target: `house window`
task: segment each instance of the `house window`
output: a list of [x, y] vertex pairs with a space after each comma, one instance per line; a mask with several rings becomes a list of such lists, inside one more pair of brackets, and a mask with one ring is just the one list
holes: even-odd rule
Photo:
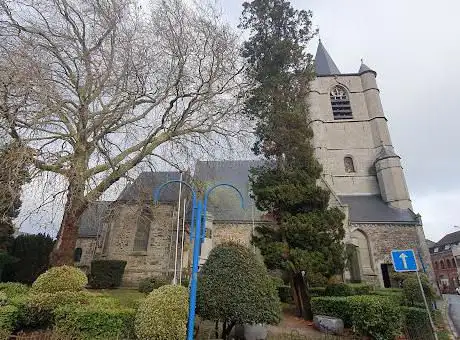
[[353, 161], [352, 157], [350, 157], [348, 156], [344, 158], [344, 164], [345, 170], [347, 173], [351, 173], [355, 172], [354, 162]]
[[437, 271], [438, 267], [438, 262], [436, 262], [438, 261], [434, 262], [434, 266]]
[[452, 247], [450, 246], [452, 245], [448, 244], [446, 245], [445, 246], [445, 250], [448, 250]]
[[444, 261], [442, 259], [440, 262], [441, 269], [445, 269]]
[[82, 248], [76, 248], [74, 251], [74, 262], [80, 262], [82, 255]]
[[349, 97], [346, 89], [342, 86], [337, 85], [332, 89], [330, 93], [330, 97], [333, 114], [335, 120], [348, 119], [352, 119], [352, 112]]
[[137, 227], [135, 236], [134, 243], [133, 251], [147, 251], [149, 239], [151, 222], [152, 220], [152, 213], [149, 207], [144, 207], [138, 217], [137, 222]]
[[440, 250], [439, 249], [437, 246], [436, 248], [434, 248], [433, 252], [436, 253]]
[[447, 268], [450, 268], [451, 266], [450, 260], [448, 258], [446, 261]]

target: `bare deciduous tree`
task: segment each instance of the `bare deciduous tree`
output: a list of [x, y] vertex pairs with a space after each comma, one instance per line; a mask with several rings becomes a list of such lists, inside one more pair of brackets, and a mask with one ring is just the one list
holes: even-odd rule
[[147, 15], [134, 0], [0, 0], [0, 127], [14, 139], [33, 149], [33, 163], [37, 169], [54, 173], [66, 178], [67, 186], [64, 214], [51, 260], [54, 265], [73, 264], [72, 257], [78, 232], [76, 222], [90, 202], [95, 200], [113, 184], [146, 159], [161, 157], [158, 150], [167, 145], [202, 145], [214, 137], [227, 138], [238, 135], [246, 126], [238, 115], [241, 65], [238, 58], [238, 40], [210, 6], [184, 4], [182, 0], [160, 0], [153, 4], [152, 11]]

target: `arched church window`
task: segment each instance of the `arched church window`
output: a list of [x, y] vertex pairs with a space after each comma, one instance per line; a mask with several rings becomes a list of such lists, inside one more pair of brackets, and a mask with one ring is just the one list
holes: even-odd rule
[[352, 112], [350, 102], [347, 90], [343, 86], [337, 85], [332, 89], [330, 93], [330, 97], [333, 114], [335, 120], [348, 119], [353, 119]]
[[351, 173], [355, 172], [354, 162], [353, 161], [352, 157], [348, 156], [344, 158], [344, 164], [345, 170], [347, 173]]
[[74, 250], [74, 262], [80, 262], [82, 255], [82, 248], [79, 247]]
[[149, 239], [151, 222], [152, 220], [152, 213], [149, 207], [144, 207], [141, 211], [137, 219], [136, 232], [135, 236], [134, 243], [133, 251], [147, 251]]

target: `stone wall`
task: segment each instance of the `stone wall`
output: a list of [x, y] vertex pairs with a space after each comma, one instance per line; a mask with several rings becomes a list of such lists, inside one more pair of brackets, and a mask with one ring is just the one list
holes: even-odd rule
[[[383, 280], [381, 268], [381, 264], [391, 264], [391, 250], [396, 249], [420, 249], [425, 268], [430, 278], [434, 280], [433, 266], [432, 266], [425, 240], [421, 241], [420, 235], [423, 234], [422, 226], [410, 225], [374, 224], [351, 224], [351, 231], [360, 230], [366, 237], [368, 242], [370, 253], [370, 257], [372, 268], [372, 272], [364, 273], [364, 279], [376, 283], [383, 287]], [[421, 263], [417, 257], [420, 270], [422, 268]]]
[[93, 259], [93, 257], [96, 245], [96, 238], [78, 238], [76, 244], [76, 249], [81, 248], [82, 250], [82, 254], [81, 258], [79, 262], [75, 262], [75, 266], [76, 266], [82, 269], [83, 271], [88, 272], [91, 262]]
[[[436, 281], [439, 287], [443, 293], [455, 293], [455, 288], [459, 286], [457, 265], [454, 258], [451, 248], [449, 250], [431, 254], [431, 258], [436, 276]], [[448, 260], [449, 262], [449, 267], [448, 264]]]
[[151, 222], [148, 242], [146, 251], [134, 251], [134, 243], [137, 221], [141, 213], [142, 206], [138, 204], [118, 203], [117, 209], [114, 209], [114, 213], [109, 222], [109, 230], [106, 236], [104, 251], [101, 257], [105, 259], [114, 259], [127, 261], [122, 284], [125, 286], [137, 286], [139, 281], [143, 278], [152, 276], [169, 274], [173, 264], [174, 249], [172, 236], [175, 236], [175, 223], [173, 226], [175, 206], [169, 205], [159, 205], [161, 206], [149, 205], [153, 213], [153, 218]]
[[236, 223], [222, 223], [214, 222], [213, 225], [212, 240], [213, 238], [213, 247], [214, 247], [224, 242], [230, 241], [242, 244], [246, 246], [251, 246], [251, 241], [253, 225], [249, 223], [240, 224]]

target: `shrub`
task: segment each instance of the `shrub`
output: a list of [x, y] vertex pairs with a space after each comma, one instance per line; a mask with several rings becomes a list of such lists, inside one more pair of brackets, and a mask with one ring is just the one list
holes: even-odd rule
[[370, 295], [375, 289], [373, 285], [361, 283], [362, 284], [351, 284], [349, 285], [352, 289], [355, 295]]
[[17, 307], [10, 305], [6, 305], [8, 306], [1, 306], [0, 309], [0, 339], [5, 340], [7, 340], [14, 329], [16, 324], [16, 322], [18, 315], [18, 311]]
[[84, 340], [101, 339], [130, 339], [134, 338], [134, 324], [135, 310], [126, 308], [107, 308], [90, 305], [73, 305], [59, 307], [55, 312], [55, 323], [54, 330], [57, 335], [63, 335], [77, 339]]
[[3, 277], [5, 280], [19, 282], [27, 284], [31, 284], [43, 273], [49, 268], [49, 257], [54, 245], [54, 241], [50, 236], [43, 234], [39, 234], [35, 235], [21, 235], [15, 238], [10, 252], [12, 256], [18, 260], [6, 266], [4, 272]]
[[231, 243], [224, 243], [216, 247], [211, 251], [207, 260], [201, 269], [198, 275], [197, 312], [202, 318], [210, 320], [219, 320], [230, 326], [222, 331], [222, 338], [226, 337], [235, 323], [278, 323], [280, 316], [280, 304], [277, 292], [268, 275], [266, 268], [248, 248], [242, 245]]
[[404, 299], [403, 296], [402, 291], [400, 288], [399, 291], [398, 291], [390, 289], [379, 289], [372, 292], [371, 295], [383, 296], [392, 299], [392, 300], [395, 305], [400, 305], [402, 304]]
[[5, 293], [5, 292], [0, 291], [0, 306], [4, 306], [7, 305], [8, 301], [8, 298], [6, 294]]
[[153, 291], [153, 290], [161, 287], [162, 286], [169, 284], [168, 279], [162, 276], [157, 276], [155, 277], [151, 277], [142, 279], [139, 284], [138, 291], [144, 293], [149, 293]]
[[325, 295], [328, 296], [349, 296], [354, 295], [354, 291], [352, 287], [346, 284], [342, 283], [338, 283], [334, 284], [328, 284], [325, 290]]
[[21, 295], [27, 294], [29, 290], [29, 287], [23, 284], [14, 282], [8, 282], [4, 283], [0, 283], [0, 291], [5, 293], [8, 298], [10, 298]]
[[89, 278], [89, 283], [92, 288], [99, 289], [118, 288], [121, 284], [126, 264], [126, 261], [116, 260], [94, 260], [91, 262], [91, 266]]
[[18, 321], [22, 328], [46, 328], [53, 325], [54, 319], [54, 313], [57, 308], [61, 306], [71, 305], [86, 304], [90, 303], [90, 295], [85, 292], [58, 291], [55, 293], [42, 293], [32, 294], [22, 299], [17, 300], [13, 302], [18, 308], [19, 312]]
[[432, 332], [431, 326], [429, 320], [428, 315], [425, 309], [404, 306], [400, 308], [403, 315], [404, 325], [408, 334], [414, 335], [415, 334], [431, 334]]
[[322, 315], [334, 317], [342, 319], [344, 323], [345, 327], [352, 327], [352, 313], [348, 297], [313, 297], [311, 300], [312, 311], [314, 315]]
[[309, 287], [309, 292], [312, 297], [319, 296], [325, 296], [326, 287], [311, 287], [310, 289]]
[[401, 312], [398, 305], [397, 307], [390, 298], [375, 296], [354, 296], [348, 298], [350, 310], [352, 311], [352, 323], [355, 331], [362, 335], [381, 340], [392, 340], [400, 333], [401, 323]]
[[54, 293], [60, 291], [80, 291], [84, 288], [88, 281], [86, 276], [80, 269], [73, 267], [64, 265], [59, 267], [54, 267], [39, 276], [32, 286], [32, 290], [35, 292], [48, 293]]
[[150, 293], [146, 299], [140, 305], [135, 318], [135, 329], [137, 337], [144, 340], [180, 340], [185, 339], [188, 309], [188, 290], [184, 287], [167, 285], [159, 288]]
[[[424, 303], [423, 298], [418, 280], [416, 276], [412, 274], [405, 279], [403, 283], [403, 290], [404, 303], [410, 306], [420, 305]], [[425, 295], [429, 305], [435, 297], [435, 294], [432, 288], [426, 275], [422, 274], [421, 273], [420, 277]]]

